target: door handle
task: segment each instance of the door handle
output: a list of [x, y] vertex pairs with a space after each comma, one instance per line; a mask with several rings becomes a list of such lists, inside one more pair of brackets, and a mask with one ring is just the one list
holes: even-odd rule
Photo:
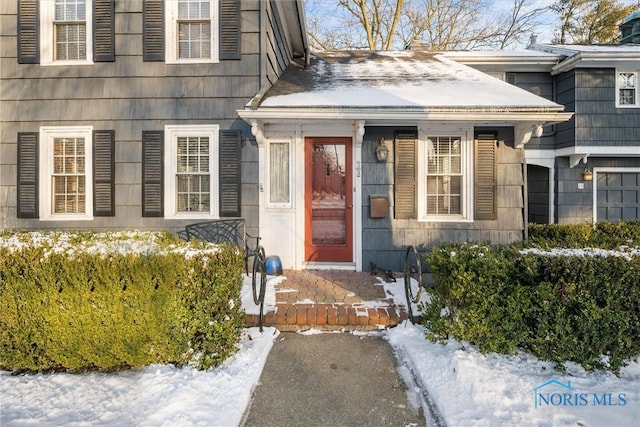
[[352, 207], [351, 203], [350, 205], [347, 205], [347, 208], [351, 209]]

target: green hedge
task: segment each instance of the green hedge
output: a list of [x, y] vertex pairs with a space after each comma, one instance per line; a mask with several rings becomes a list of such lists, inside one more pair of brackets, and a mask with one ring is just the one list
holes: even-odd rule
[[576, 248], [594, 247], [608, 249], [616, 249], [622, 245], [640, 247], [640, 221], [635, 220], [624, 222], [603, 222], [595, 224], [529, 224], [529, 241], [525, 242], [525, 246], [531, 246], [551, 248], [555, 247]]
[[[92, 369], [107, 371], [147, 365], [155, 363], [182, 365], [189, 363], [203, 369], [219, 364], [235, 351], [243, 322], [240, 299], [243, 265], [243, 255], [234, 247], [215, 248], [209, 245], [183, 242], [169, 234], [157, 233], [94, 235], [90, 233], [68, 234], [16, 234], [4, 233], [0, 240], [0, 282], [0, 368], [17, 372], [37, 372], [59, 370], [74, 372]], [[143, 246], [143, 251], [136, 251], [136, 246]]]
[[617, 372], [627, 361], [640, 357], [640, 255], [629, 252], [573, 252], [525, 251], [514, 246], [494, 247], [483, 245], [459, 244], [435, 249], [427, 255], [436, 285], [432, 292], [431, 302], [424, 308], [423, 321], [432, 340], [441, 340], [450, 337], [474, 343], [480, 350], [512, 354], [521, 348], [542, 359], [556, 362], [560, 369], [565, 361], [576, 361], [586, 369], [609, 369]]

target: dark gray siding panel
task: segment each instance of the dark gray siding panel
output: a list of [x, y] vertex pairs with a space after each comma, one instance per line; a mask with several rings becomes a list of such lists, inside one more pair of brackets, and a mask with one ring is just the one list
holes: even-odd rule
[[[556, 76], [556, 102], [564, 106], [566, 112], [575, 112], [575, 73], [572, 71]], [[556, 148], [572, 147], [575, 143], [575, 115], [570, 120], [556, 125]]]
[[95, 62], [109, 62], [115, 60], [115, 35], [114, 31], [115, 23], [115, 0], [94, 0], [93, 25], [93, 31], [94, 53], [93, 57]]
[[93, 132], [93, 169], [94, 205], [93, 216], [115, 216], [115, 138], [114, 131], [110, 130]]
[[241, 206], [241, 164], [240, 160], [241, 150], [241, 132], [238, 130], [222, 130], [220, 133], [220, 162], [219, 169], [220, 191], [220, 199], [219, 208], [221, 217], [239, 217]]
[[614, 172], [601, 172], [596, 174], [597, 184], [597, 221], [622, 221], [636, 220], [640, 219], [640, 172], [619, 170]]
[[17, 153], [17, 214], [18, 218], [37, 218], [39, 213], [38, 210], [38, 133], [24, 132], [18, 134]]
[[241, 58], [240, 15], [240, 0], [219, 0], [219, 14], [220, 18], [219, 29], [219, 56], [220, 60], [236, 60]]
[[291, 7], [291, 4], [283, 2], [275, 2], [265, 2], [266, 12], [266, 18], [268, 22], [266, 34], [266, 44], [267, 48], [266, 55], [266, 70], [268, 82], [272, 85], [284, 71], [293, 56], [286, 39], [279, 10], [284, 7]]
[[549, 205], [550, 201], [549, 196], [549, 169], [541, 166], [533, 165], [527, 165], [527, 182], [528, 204], [528, 222], [543, 224], [549, 223]]
[[[216, 124], [222, 129], [238, 129], [241, 134], [241, 173], [240, 210], [250, 233], [258, 236], [258, 148], [249, 126], [237, 116], [236, 110], [243, 108], [260, 89], [260, 25], [267, 26], [269, 21], [259, 19], [275, 3], [278, 8], [290, 7], [292, 3], [275, 0], [241, 0], [241, 59], [210, 64], [165, 65], [163, 48], [164, 26], [162, 10], [156, 8], [155, 20], [145, 20], [144, 13], [150, 5], [162, 6], [163, 2], [124, 0], [115, 2], [115, 62], [97, 62], [90, 66], [58, 66], [46, 67], [18, 63], [17, 16], [18, 0], [0, 0], [1, 88], [0, 92], [2, 132], [0, 136], [0, 228], [65, 228], [103, 230], [112, 229], [180, 229], [188, 220], [166, 220], [156, 212], [156, 216], [143, 216], [143, 188], [149, 189], [149, 182], [143, 187], [142, 131], [163, 130], [165, 125]], [[95, 217], [92, 221], [41, 221], [36, 218], [17, 218], [17, 133], [37, 131], [42, 126], [71, 126], [86, 125], [98, 130], [103, 129], [113, 130], [116, 137], [114, 168], [114, 216]], [[279, 34], [286, 64], [291, 55], [286, 35]], [[157, 54], [157, 62], [144, 60], [143, 53], [149, 54], [154, 46]], [[151, 21], [155, 24], [156, 37], [150, 37]]]
[[39, 0], [18, 0], [18, 7], [17, 51], [18, 63], [25, 64], [34, 64], [39, 63]]
[[142, 135], [142, 217], [162, 217], [164, 213], [164, 202], [163, 191], [164, 179], [164, 131], [144, 131]]
[[[556, 173], [555, 180], [556, 192], [555, 196], [556, 202], [555, 221], [559, 223], [591, 223], [593, 219], [594, 184], [598, 179], [602, 179], [602, 175], [598, 178], [599, 173], [594, 176], [594, 181], [582, 181], [582, 173], [585, 166], [581, 163], [573, 169], [569, 167], [568, 157], [558, 157], [556, 161]], [[640, 168], [640, 157], [626, 157], [622, 158], [604, 157], [588, 157], [588, 168], [611, 168], [624, 170], [624, 168], [636, 169]], [[612, 211], [611, 213], [599, 212], [597, 217], [608, 216], [613, 219], [616, 213]], [[622, 206], [612, 206], [614, 208], [620, 208], [618, 214], [623, 215]], [[635, 191], [632, 185], [629, 191]]]
[[142, 37], [143, 47], [143, 61], [164, 61], [165, 55], [165, 15], [164, 0], [144, 0], [143, 5], [143, 33]]
[[[509, 74], [513, 82], [509, 82], [523, 89], [549, 100], [556, 102], [555, 84], [553, 77], [550, 73], [540, 72], [515, 72]], [[552, 125], [544, 128], [543, 135], [539, 138], [532, 137], [525, 148], [529, 149], [553, 149], [555, 146], [555, 138], [556, 126]]]
[[626, 108], [616, 108], [615, 101], [615, 69], [579, 69], [575, 71], [575, 110], [577, 116], [575, 120], [575, 145], [580, 146], [594, 146], [609, 147], [638, 146], [640, 142], [640, 113], [638, 109]]

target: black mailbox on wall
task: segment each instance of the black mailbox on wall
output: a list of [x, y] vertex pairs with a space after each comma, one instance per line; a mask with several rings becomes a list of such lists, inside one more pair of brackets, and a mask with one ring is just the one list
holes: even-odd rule
[[369, 195], [370, 203], [370, 218], [387, 218], [389, 213], [389, 201], [388, 196], [382, 195]]

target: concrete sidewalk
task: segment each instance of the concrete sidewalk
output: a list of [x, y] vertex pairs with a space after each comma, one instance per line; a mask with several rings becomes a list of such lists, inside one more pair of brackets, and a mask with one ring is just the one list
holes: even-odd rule
[[279, 426], [425, 426], [425, 419], [415, 403], [410, 405], [405, 385], [396, 368], [397, 363], [391, 347], [383, 338], [369, 335], [354, 335], [347, 333], [333, 333], [310, 335], [303, 335], [292, 333], [283, 333], [276, 340], [268, 358], [259, 383], [254, 393], [254, 399], [246, 415], [245, 427]]

